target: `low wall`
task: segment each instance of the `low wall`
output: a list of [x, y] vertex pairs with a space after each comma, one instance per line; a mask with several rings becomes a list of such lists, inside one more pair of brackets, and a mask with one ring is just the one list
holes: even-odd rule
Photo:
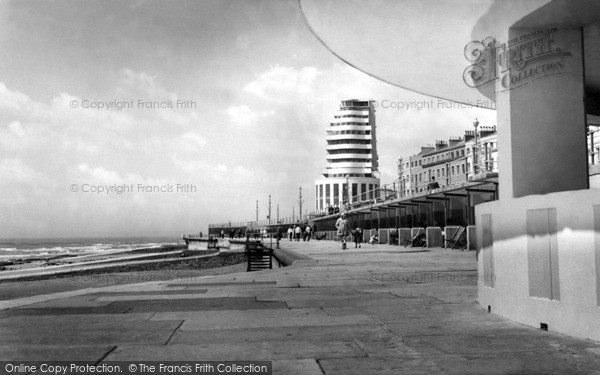
[[379, 243], [382, 244], [387, 244], [389, 241], [389, 230], [387, 229], [379, 229], [379, 234], [378, 232], [379, 238]]
[[478, 259], [478, 301], [483, 308], [512, 320], [538, 328], [543, 323], [548, 325], [548, 330], [600, 341], [600, 190], [592, 189], [522, 197], [517, 199], [504, 199], [475, 206], [477, 227]]
[[431, 247], [442, 247], [443, 243], [442, 231], [440, 227], [427, 227], [426, 230], [426, 245], [428, 248]]
[[466, 229], [466, 233], [467, 245], [466, 249], [469, 250], [477, 250], [478, 246], [477, 245], [477, 230], [475, 226], [468, 226]]
[[318, 262], [309, 257], [290, 250], [282, 249], [275, 249], [273, 253], [274, 257], [276, 258], [278, 262], [285, 266], [300, 265], [312, 265]]
[[399, 245], [405, 246], [404, 245], [407, 241], [410, 242], [412, 238], [411, 233], [411, 229], [409, 228], [399, 228]]

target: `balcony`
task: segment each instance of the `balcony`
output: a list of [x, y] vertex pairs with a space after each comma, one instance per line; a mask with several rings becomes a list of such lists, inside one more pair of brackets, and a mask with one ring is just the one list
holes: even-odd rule
[[327, 162], [327, 166], [331, 168], [345, 168], [343, 169], [352, 168], [367, 168], [370, 170], [372, 167], [372, 163], [370, 162]]
[[371, 160], [373, 157], [371, 153], [367, 154], [357, 153], [341, 153], [339, 154], [328, 154], [327, 156], [327, 160], [348, 159], [367, 159]]
[[330, 126], [338, 127], [341, 126], [364, 126], [369, 125], [369, 119], [361, 118], [338, 118], [340, 119], [335, 119], [330, 122]]
[[326, 140], [330, 141], [335, 140], [346, 140], [344, 139], [353, 140], [372, 140], [372, 135], [346, 134], [339, 134], [337, 135], [326, 135]]
[[328, 144], [326, 148], [328, 151], [331, 150], [336, 150], [355, 149], [359, 149], [372, 150], [372, 146], [370, 143], [366, 144], [355, 144], [343, 143], [341, 144], [334, 144], [332, 145]]
[[369, 168], [361, 166], [357, 167], [345, 167], [343, 168], [339, 166], [328, 165], [322, 172], [324, 174], [331, 175], [336, 174], [340, 175], [344, 175], [352, 173], [357, 174], [369, 174], [374, 172], [369, 166]]

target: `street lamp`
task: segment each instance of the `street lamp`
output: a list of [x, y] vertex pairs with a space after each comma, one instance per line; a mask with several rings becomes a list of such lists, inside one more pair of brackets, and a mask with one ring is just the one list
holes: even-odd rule
[[478, 170], [477, 169], [478, 162], [477, 158], [478, 148], [478, 130], [479, 122], [477, 117], [473, 123], [473, 124], [475, 131], [474, 143], [473, 152], [473, 174], [477, 174]]

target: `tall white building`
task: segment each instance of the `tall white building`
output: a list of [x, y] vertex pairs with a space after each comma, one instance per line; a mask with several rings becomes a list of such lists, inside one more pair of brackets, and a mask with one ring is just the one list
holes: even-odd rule
[[331, 206], [343, 206], [344, 202], [353, 203], [360, 201], [378, 198], [375, 193], [380, 184], [378, 168], [378, 158], [376, 144], [376, 132], [375, 111], [371, 101], [351, 99], [342, 101], [340, 107], [327, 127], [327, 156], [326, 165], [320, 177], [315, 182], [316, 209], [321, 210]]

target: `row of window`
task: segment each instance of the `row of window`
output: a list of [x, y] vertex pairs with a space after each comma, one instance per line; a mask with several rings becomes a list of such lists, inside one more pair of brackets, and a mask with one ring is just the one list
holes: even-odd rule
[[[420, 173], [418, 174], [410, 175], [410, 179], [411, 183], [422, 182], [424, 177], [426, 178], [426, 182], [432, 179], [431, 177], [441, 178], [445, 178], [445, 168], [438, 168], [438, 169]], [[450, 171], [449, 169], [448, 177], [457, 175], [462, 173], [463, 174], [467, 173], [467, 171], [471, 169], [469, 163], [459, 165], [451, 166]], [[408, 179], [407, 175], [404, 179]]]
[[365, 177], [369, 178], [374, 176], [370, 173], [362, 174], [351, 173], [349, 174], [324, 174], [325, 177], [332, 178], [345, 178], [346, 176], [351, 177]]
[[370, 116], [366, 115], [337, 115], [333, 117], [336, 118], [367, 118]]
[[350, 144], [371, 144], [371, 140], [351, 139], [345, 139], [341, 140], [328, 140], [327, 143], [329, 145]]
[[345, 122], [341, 123], [330, 123], [331, 126], [335, 126], [350, 125], [366, 126], [370, 126], [370, 124], [369, 123], [361, 122]]
[[342, 135], [346, 134], [365, 135], [369, 135], [371, 134], [370, 130], [363, 131], [353, 130], [345, 130], [341, 131], [327, 131], [327, 134], [330, 135]]
[[[315, 186], [316, 190], [315, 192], [316, 198], [316, 209], [321, 210], [328, 206], [332, 206], [342, 204], [343, 202], [348, 200], [348, 196], [355, 200], [359, 199], [361, 200], [374, 199], [375, 193], [379, 186], [376, 184], [360, 184], [361, 189], [360, 193], [358, 190], [359, 184], [355, 183], [351, 184], [351, 190], [347, 190], [348, 186], [344, 183], [342, 184], [334, 184], [331, 190], [331, 184]], [[340, 190], [342, 193], [342, 199], [340, 199]], [[325, 197], [325, 203], [323, 200]]]
[[[430, 164], [432, 163], [465, 156], [465, 149], [461, 149], [443, 154], [439, 154], [434, 156], [426, 157], [417, 161], [410, 161], [410, 167], [422, 166], [422, 162], [424, 164]], [[482, 150], [490, 149], [490, 150], [497, 146], [494, 142], [488, 142], [480, 144], [481, 152], [485, 152]], [[467, 155], [471, 154], [471, 149], [467, 147], [466, 151]], [[406, 165], [407, 169], [409, 167], [409, 163], [407, 161]]]
[[365, 159], [353, 158], [350, 158], [346, 159], [328, 159], [328, 162], [331, 163], [342, 163], [346, 162], [359, 163], [370, 163], [371, 161], [371, 159]]
[[328, 152], [330, 155], [339, 154], [370, 154], [372, 150], [366, 149], [341, 149], [337, 150], [331, 150]]

